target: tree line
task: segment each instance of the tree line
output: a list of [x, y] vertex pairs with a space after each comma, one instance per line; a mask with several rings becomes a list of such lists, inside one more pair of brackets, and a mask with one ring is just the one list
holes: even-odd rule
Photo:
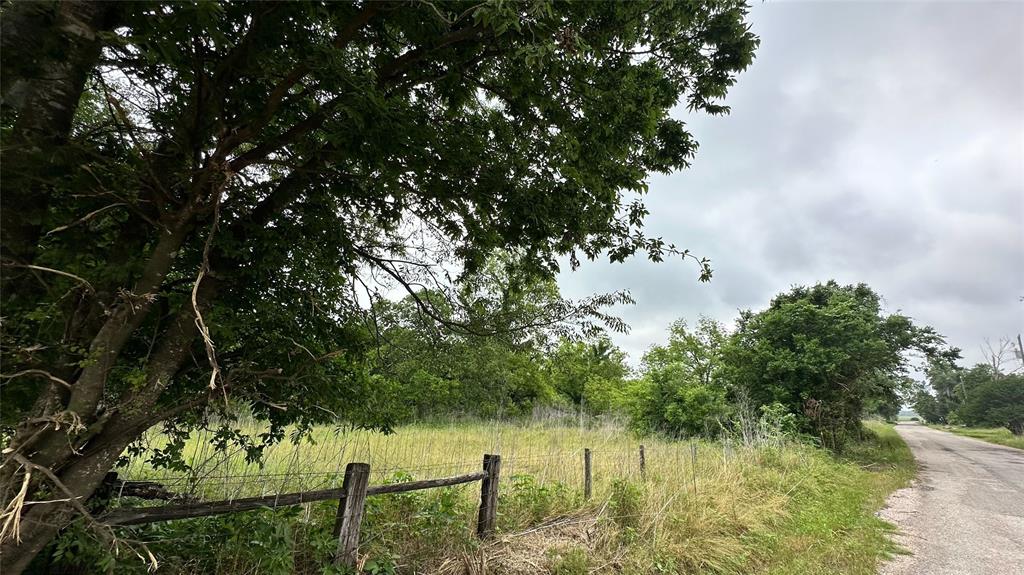
[[[928, 423], [1006, 428], [1016, 435], [1024, 435], [1024, 374], [1019, 367], [1007, 369], [998, 354], [993, 354], [990, 362], [976, 364], [970, 368], [947, 362], [932, 363], [928, 368], [926, 385], [920, 387], [913, 398], [912, 405], [917, 414]], [[1024, 357], [1018, 357], [1019, 362], [1024, 363]]]
[[[557, 407], [572, 413], [625, 416], [636, 431], [677, 436], [714, 435], [726, 431], [743, 417], [778, 406], [793, 416], [799, 430], [836, 449], [860, 433], [861, 418], [874, 413], [893, 419], [915, 389], [909, 373], [915, 359], [936, 363], [953, 361], [958, 355], [933, 328], [915, 325], [906, 315], [884, 313], [878, 295], [866, 285], [842, 285], [831, 281], [778, 294], [762, 311], [742, 311], [732, 329], [703, 316], [692, 324], [682, 319], [670, 325], [667, 341], [647, 350], [636, 370], [603, 331], [569, 336], [541, 328], [519, 334], [518, 340], [447, 330], [422, 314], [410, 299], [384, 305], [387, 314], [372, 369], [391, 393], [386, 401], [397, 418], [418, 418], [459, 413], [488, 417], [525, 415], [538, 406]], [[557, 285], [533, 285], [519, 300], [536, 306], [546, 296], [557, 299]]]

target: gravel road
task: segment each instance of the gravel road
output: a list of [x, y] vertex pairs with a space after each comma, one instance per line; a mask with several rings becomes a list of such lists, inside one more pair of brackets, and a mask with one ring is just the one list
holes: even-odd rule
[[899, 526], [897, 541], [913, 554], [898, 556], [880, 569], [881, 575], [1024, 575], [1024, 451], [964, 437], [914, 424], [901, 424], [895, 427], [911, 449], [920, 466], [920, 477], [913, 487], [895, 492], [879, 515]]

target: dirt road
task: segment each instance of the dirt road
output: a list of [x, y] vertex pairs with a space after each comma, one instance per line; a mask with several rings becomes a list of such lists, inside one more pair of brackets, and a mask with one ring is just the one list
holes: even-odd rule
[[881, 568], [881, 575], [1003, 575], [1024, 574], [1024, 451], [955, 435], [914, 424], [900, 424], [897, 430], [910, 447], [921, 468], [919, 481], [911, 488], [898, 491], [889, 500], [889, 506], [879, 514], [899, 527], [898, 542], [913, 553], [908, 556], [899, 556]]

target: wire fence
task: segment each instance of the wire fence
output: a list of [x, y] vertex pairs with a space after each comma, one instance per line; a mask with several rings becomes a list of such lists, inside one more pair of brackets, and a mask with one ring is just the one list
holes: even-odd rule
[[[613, 480], [640, 480], [646, 474], [679, 474], [702, 464], [712, 465], [732, 457], [743, 444], [729, 439], [712, 443], [697, 441], [649, 441], [642, 456], [640, 443], [616, 428], [551, 436], [547, 429], [537, 433], [528, 428], [505, 427], [494, 430], [490, 437], [481, 437], [481, 428], [462, 429], [454, 426], [417, 429], [410, 437], [364, 433], [318, 433], [298, 443], [284, 442], [266, 449], [260, 462], [247, 461], [244, 448], [221, 450], [214, 445], [216, 437], [213, 431], [198, 432], [188, 439], [183, 454], [188, 470], [175, 472], [154, 468], [143, 456], [118, 473], [121, 480], [155, 482], [182, 499], [193, 501], [227, 501], [282, 493], [341, 488], [347, 463], [358, 462], [370, 464], [370, 485], [465, 474], [480, 470], [481, 453], [501, 454], [503, 461], [503, 476], [512, 480], [525, 476], [538, 485], [559, 484], [583, 490], [585, 482], [585, 451], [589, 451], [593, 463], [592, 478], [599, 490]], [[110, 495], [122, 506], [125, 491], [115, 489]], [[153, 449], [161, 448], [158, 437], [151, 439]]]

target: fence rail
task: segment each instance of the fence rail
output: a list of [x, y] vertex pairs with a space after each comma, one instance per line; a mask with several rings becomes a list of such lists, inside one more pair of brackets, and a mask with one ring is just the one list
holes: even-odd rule
[[203, 517], [267, 508], [290, 506], [320, 501], [338, 500], [339, 504], [334, 531], [338, 544], [335, 560], [336, 564], [352, 567], [356, 562], [360, 529], [366, 496], [405, 492], [451, 486], [481, 481], [481, 498], [477, 528], [478, 537], [486, 538], [493, 534], [495, 525], [501, 456], [488, 454], [484, 456], [482, 471], [454, 476], [373, 486], [369, 486], [370, 465], [365, 463], [348, 463], [342, 487], [219, 501], [116, 509], [108, 512], [99, 518], [100, 523], [112, 526], [127, 526], [181, 519]]
[[[171, 493], [156, 483], [132, 481], [118, 483], [126, 496], [145, 497], [149, 494], [177, 502], [169, 505], [119, 508], [109, 511], [98, 518], [101, 523], [112, 526], [126, 526], [297, 505], [321, 501], [338, 500], [333, 536], [337, 539], [335, 564], [348, 567], [356, 566], [359, 541], [359, 533], [367, 497], [371, 496], [453, 486], [481, 481], [480, 501], [476, 529], [477, 536], [484, 540], [494, 534], [497, 514], [499, 483], [502, 458], [496, 454], [485, 454], [481, 471], [437, 478], [369, 486], [371, 467], [369, 463], [350, 463], [346, 465], [342, 487], [338, 487], [214, 501], [199, 502]], [[593, 491], [593, 462], [595, 451], [585, 447], [582, 451], [582, 490], [586, 500], [591, 499]], [[647, 453], [641, 444], [634, 456], [638, 455], [640, 479], [647, 480]], [[696, 444], [690, 443], [690, 456], [693, 468], [693, 489], [696, 494]]]

